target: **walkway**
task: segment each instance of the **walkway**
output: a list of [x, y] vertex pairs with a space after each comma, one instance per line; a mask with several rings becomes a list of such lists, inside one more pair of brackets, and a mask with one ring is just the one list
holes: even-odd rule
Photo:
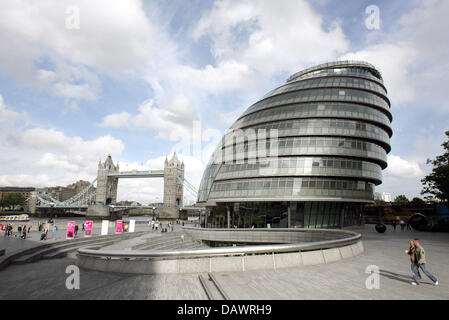
[[[362, 233], [365, 251], [363, 255], [332, 264], [286, 269], [280, 269], [276, 271], [254, 271], [242, 273], [216, 273], [215, 277], [231, 299], [410, 299], [449, 299], [449, 234], [402, 231], [393, 232], [390, 228], [385, 234], [377, 234], [372, 224], [362, 228], [350, 228]], [[24, 265], [11, 266], [0, 273], [0, 299], [207, 299], [196, 274], [172, 275], [131, 275], [103, 273], [81, 269], [81, 283], [80, 290], [68, 290], [65, 286], [66, 275], [65, 270], [67, 265], [75, 264], [75, 256], [72, 254], [65, 258], [41, 261]], [[429, 270], [439, 278], [440, 286], [435, 286], [423, 275], [422, 286], [410, 286], [411, 276], [409, 258], [403, 251], [408, 248], [408, 240], [419, 237], [426, 250]], [[365, 286], [365, 281], [368, 275], [365, 270], [368, 265], [377, 265], [381, 270], [379, 290], [368, 290]]]

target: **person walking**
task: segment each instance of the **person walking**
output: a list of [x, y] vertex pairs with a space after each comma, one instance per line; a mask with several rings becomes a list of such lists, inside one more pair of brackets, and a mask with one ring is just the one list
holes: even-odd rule
[[434, 282], [434, 286], [439, 284], [437, 278], [428, 271], [426, 265], [425, 249], [421, 246], [420, 241], [419, 239], [414, 239], [414, 243], [415, 249], [414, 248], [415, 258], [415, 262], [413, 266], [413, 275], [414, 281], [411, 282], [412, 285], [419, 285], [418, 275], [419, 273], [419, 269], [421, 269], [424, 273], [428, 277]]
[[400, 220], [400, 223], [401, 231], [404, 231], [405, 229], [405, 224], [404, 220]]
[[24, 226], [23, 227], [23, 233], [22, 238], [25, 239], [26, 239], [27, 233], [27, 229], [26, 225]]
[[396, 220], [394, 220], [393, 219], [392, 224], [394, 231], [396, 231]]
[[77, 235], [78, 229], [78, 225], [75, 225], [74, 231], [75, 235], [76, 237]]
[[[414, 267], [416, 259], [415, 248], [415, 244], [413, 240], [410, 240], [410, 244], [409, 249], [405, 251], [410, 257], [411, 265], [411, 269], [413, 275], [414, 273]], [[418, 275], [419, 279], [421, 279], [421, 275], [418, 268]]]

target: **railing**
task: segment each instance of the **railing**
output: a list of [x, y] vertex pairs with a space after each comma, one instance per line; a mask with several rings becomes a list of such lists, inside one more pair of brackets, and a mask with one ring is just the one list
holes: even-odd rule
[[[266, 229], [262, 230], [254, 229], [223, 229], [225, 230], [215, 229], [185, 228], [186, 233], [192, 232], [199, 233], [212, 230], [218, 231], [239, 232], [263, 232], [270, 233], [283, 231], [288, 233], [295, 232], [309, 233], [307, 232], [324, 234], [327, 232], [337, 233], [341, 235], [339, 239], [315, 241], [300, 243], [267, 244], [243, 246], [200, 249], [184, 249], [162, 250], [136, 250], [132, 251], [126, 250], [98, 250], [88, 247], [78, 249], [78, 256], [112, 258], [161, 258], [194, 257], [208, 257], [228, 255], [238, 255], [238, 256], [251, 254], [280, 253], [305, 251], [325, 249], [341, 247], [357, 243], [361, 239], [361, 235], [354, 232], [341, 230], [311, 229]], [[270, 241], [269, 236], [264, 240], [258, 242], [265, 243]], [[193, 236], [198, 239], [207, 238], [210, 240], [210, 237]], [[219, 242], [224, 240], [215, 240]], [[223, 239], [219, 237], [215, 239]]]

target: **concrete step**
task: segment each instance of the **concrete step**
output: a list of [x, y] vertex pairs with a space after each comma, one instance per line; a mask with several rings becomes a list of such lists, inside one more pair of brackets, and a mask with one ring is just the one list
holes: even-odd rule
[[[41, 259], [42, 256], [57, 250], [61, 250], [69, 248], [76, 249], [80, 247], [94, 244], [99, 242], [106, 241], [103, 239], [90, 239], [86, 240], [82, 239], [85, 241], [68, 242], [43, 248], [39, 250], [26, 254], [12, 260], [10, 264], [23, 264], [35, 261]], [[119, 241], [118, 237], [115, 241]]]
[[186, 241], [186, 239], [183, 243], [180, 239], [179, 241], [173, 242], [158, 246], [158, 247], [151, 249], [158, 250], [168, 250], [173, 249], [192, 248], [195, 244], [195, 242], [191, 241]]
[[174, 245], [175, 245], [179, 247], [186, 247], [186, 248], [194, 244], [195, 242], [192, 238], [188, 237], [186, 237], [183, 242], [180, 238], [166, 239], [166, 241], [160, 241], [153, 243], [150, 244], [144, 247], [141, 247], [142, 250], [160, 250], [169, 248]]
[[[59, 249], [43, 255], [40, 259], [50, 259], [63, 257], [67, 255], [67, 254], [71, 252], [79, 249], [80, 247], [76, 246], [78, 247], [70, 247], [62, 249]], [[93, 243], [95, 245], [99, 245], [103, 246], [110, 245], [115, 243], [120, 240], [106, 240], [102, 241]]]
[[[136, 245], [132, 247], [132, 250], [147, 250], [156, 249], [160, 246], [164, 246], [168, 243], [172, 243], [174, 242], [181, 241], [181, 233], [175, 234], [174, 233], [170, 235], [166, 235], [150, 238], [144, 243]], [[186, 236], [185, 237], [185, 241], [188, 241], [190, 237]]]
[[142, 231], [132, 233], [125, 233], [117, 235], [94, 236], [90, 238], [81, 238], [69, 240], [53, 241], [43, 242], [36, 245], [30, 248], [18, 250], [6, 253], [0, 259], [0, 271], [7, 267], [14, 260], [20, 259], [22, 257], [42, 250], [48, 248], [54, 247], [68, 243], [77, 243], [81, 244], [93, 239], [97, 240], [106, 239], [127, 239], [133, 237], [137, 237], [145, 234], [148, 232]]
[[45, 255], [55, 251], [67, 249], [75, 250], [82, 246], [86, 246], [107, 241], [111, 241], [116, 242], [122, 240], [126, 238], [132, 237], [132, 234], [124, 234], [120, 235], [115, 235], [108, 237], [107, 236], [87, 238], [77, 239], [70, 240], [49, 244], [42, 247], [38, 247], [34, 250], [30, 252], [13, 259], [10, 264], [23, 264], [36, 261], [40, 259]]

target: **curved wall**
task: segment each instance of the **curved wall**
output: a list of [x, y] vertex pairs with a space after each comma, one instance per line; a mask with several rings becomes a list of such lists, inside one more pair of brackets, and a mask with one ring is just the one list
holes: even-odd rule
[[[212, 215], [208, 227], [228, 227], [232, 226], [247, 227], [251, 225], [271, 227], [333, 227], [347, 225], [342, 218], [338, 221], [325, 218], [320, 222], [310, 223], [312, 216], [332, 209], [334, 214], [347, 215], [346, 211], [353, 215], [360, 215], [361, 208], [360, 204], [372, 202], [374, 187], [382, 182], [381, 170], [387, 168], [387, 155], [390, 151], [391, 124], [390, 102], [380, 73], [369, 63], [357, 61], [339, 61], [316, 66], [292, 75], [285, 84], [271, 91], [245, 111], [226, 133], [207, 166], [200, 185], [198, 200], [211, 208]], [[282, 221], [282, 214], [288, 214], [287, 223], [260, 223], [254, 219], [247, 219], [246, 214], [254, 216], [263, 211], [263, 215], [270, 215], [280, 208], [278, 218]], [[291, 213], [292, 203], [296, 203], [295, 210], [299, 207], [304, 207], [298, 219], [299, 224], [292, 223]], [[241, 203], [252, 210], [240, 214]], [[267, 205], [259, 202], [275, 202], [271, 209], [266, 209]], [[323, 201], [328, 203], [312, 206], [309, 202]], [[310, 214], [309, 221], [306, 225], [304, 214]], [[219, 206], [227, 208], [223, 222], [223, 210]], [[237, 215], [237, 224], [229, 215]], [[330, 207], [329, 203], [341, 203]], [[211, 222], [216, 217], [219, 221]]]

